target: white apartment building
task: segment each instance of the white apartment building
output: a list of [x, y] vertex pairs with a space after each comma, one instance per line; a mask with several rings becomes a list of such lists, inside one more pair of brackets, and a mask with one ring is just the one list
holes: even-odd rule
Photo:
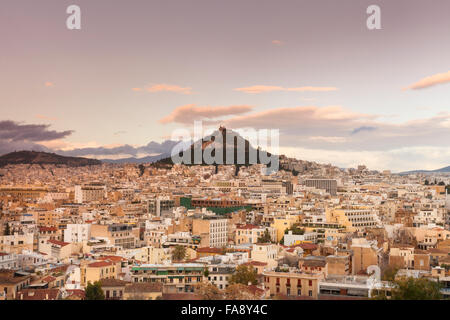
[[0, 270], [3, 269], [19, 269], [19, 264], [18, 255], [14, 253], [4, 253], [0, 252]]
[[312, 232], [306, 233], [302, 235], [298, 235], [292, 234], [292, 231], [289, 231], [288, 234], [284, 234], [284, 245], [289, 246], [305, 242], [317, 243], [318, 235], [316, 232]]
[[257, 262], [267, 263], [267, 268], [272, 268], [277, 266], [278, 250], [278, 246], [274, 244], [254, 244], [251, 253], [251, 257], [253, 261], [259, 261]]
[[88, 241], [90, 238], [91, 225], [89, 224], [68, 224], [66, 229], [64, 231], [64, 240], [65, 242], [74, 243], [81, 243], [84, 241]]
[[426, 226], [430, 224], [436, 224], [443, 225], [445, 220], [445, 218], [443, 214], [436, 209], [427, 209], [425, 210], [420, 210], [417, 215], [414, 216], [413, 221], [413, 226], [416, 227]]
[[228, 227], [228, 220], [226, 219], [211, 219], [210, 222], [209, 242], [211, 247], [223, 247], [227, 245]]

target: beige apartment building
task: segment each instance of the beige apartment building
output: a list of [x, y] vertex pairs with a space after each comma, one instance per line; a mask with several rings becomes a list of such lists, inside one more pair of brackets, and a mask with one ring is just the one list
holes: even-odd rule
[[276, 241], [277, 234], [276, 233], [276, 229], [271, 227], [264, 227], [248, 224], [243, 225], [239, 224], [240, 225], [236, 225], [235, 236], [235, 243], [239, 245], [240, 244], [254, 244], [258, 242], [258, 238], [264, 235], [267, 229], [269, 233], [272, 241]]
[[25, 250], [33, 251], [34, 241], [34, 235], [31, 233], [27, 234], [20, 234], [8, 235], [0, 236], [0, 252], [9, 253], [16, 253], [18, 254]]
[[370, 208], [362, 206], [345, 206], [326, 210], [326, 221], [330, 223], [337, 223], [345, 227], [347, 231], [351, 232], [362, 231], [367, 228], [371, 228], [376, 227], [380, 225], [380, 221], [377, 215], [376, 211]]
[[298, 296], [309, 297], [317, 300], [319, 292], [319, 284], [320, 280], [324, 279], [324, 273], [322, 272], [315, 273], [295, 272], [284, 272], [266, 271], [263, 272], [265, 288], [270, 291], [270, 296], [280, 295], [291, 296]]
[[353, 251], [352, 264], [352, 274], [357, 274], [362, 271], [365, 272], [369, 266], [374, 265], [378, 265], [379, 260], [378, 257], [381, 250], [377, 246], [375, 241], [369, 241], [364, 238], [352, 238], [351, 250]]
[[98, 261], [89, 263], [89, 262], [84, 261], [80, 267], [81, 283], [82, 287], [86, 287], [89, 282], [92, 283], [106, 279], [117, 279], [118, 275], [120, 271], [115, 262], [109, 261]]
[[152, 283], [159, 282], [163, 284], [163, 293], [170, 293], [194, 292], [195, 285], [203, 281], [205, 267], [201, 264], [195, 263], [175, 263], [170, 265], [149, 264], [145, 264], [138, 266], [134, 266], [131, 268], [132, 282], [138, 283], [139, 282], [148, 282]]
[[220, 217], [214, 216], [205, 216], [193, 219], [193, 225], [192, 234], [196, 236], [200, 236], [201, 240], [200, 245], [202, 247], [213, 247], [220, 248], [226, 246], [228, 242], [228, 220]]
[[137, 239], [132, 226], [127, 224], [111, 224], [107, 225], [93, 224], [91, 226], [91, 237], [100, 237], [107, 238], [111, 244], [117, 246], [127, 249], [135, 248]]

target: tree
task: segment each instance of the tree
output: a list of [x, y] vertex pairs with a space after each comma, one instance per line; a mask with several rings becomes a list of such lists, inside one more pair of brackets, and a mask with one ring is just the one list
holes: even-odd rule
[[258, 283], [257, 282], [257, 272], [252, 266], [240, 265], [236, 268], [236, 272], [232, 275], [230, 280], [230, 284], [241, 284], [248, 285], [249, 283], [254, 284]]
[[7, 221], [5, 227], [4, 231], [4, 235], [10, 235], [11, 233], [10, 226], [9, 228], [9, 224]]
[[184, 246], [176, 245], [172, 253], [172, 260], [176, 261], [180, 261], [185, 259], [187, 254], [186, 249]]
[[285, 234], [288, 234], [290, 230], [291, 232], [292, 230], [292, 234], [295, 235], [303, 235], [305, 232], [305, 230], [299, 227], [299, 224], [293, 224], [292, 227], [285, 230]]
[[202, 282], [198, 284], [197, 283], [195, 293], [199, 295], [204, 299], [202, 300], [221, 300], [223, 299], [223, 295], [221, 291], [214, 285], [208, 282]]
[[398, 268], [388, 267], [384, 272], [382, 276], [382, 280], [387, 281], [391, 281], [391, 282], [395, 280], [395, 275], [397, 274]]
[[426, 179], [424, 183], [424, 184], [428, 186], [430, 183], [428, 179]]
[[[397, 280], [391, 281], [392, 288], [391, 293], [391, 300], [437, 300], [442, 299], [442, 295], [440, 292], [441, 286], [438, 282], [430, 280], [425, 278], [421, 278], [417, 279], [409, 277]], [[378, 300], [386, 300], [387, 298], [384, 292], [383, 292], [376, 295], [374, 295], [373, 299]]]
[[143, 164], [139, 164], [138, 169], [139, 167], [139, 176], [142, 177], [145, 171], [145, 166]]
[[272, 241], [270, 234], [267, 228], [264, 232], [264, 234], [260, 236], [257, 240], [258, 243], [271, 243]]
[[98, 281], [97, 281], [93, 283], [95, 284], [91, 284], [91, 282], [89, 282], [85, 291], [85, 296], [86, 300], [104, 300], [105, 298], [104, 292], [103, 291], [101, 287], [101, 283]]
[[418, 279], [412, 278], [407, 278], [394, 281], [394, 287], [392, 290], [392, 300], [437, 300], [442, 298], [440, 291], [440, 284], [434, 281], [428, 279], [422, 278]]

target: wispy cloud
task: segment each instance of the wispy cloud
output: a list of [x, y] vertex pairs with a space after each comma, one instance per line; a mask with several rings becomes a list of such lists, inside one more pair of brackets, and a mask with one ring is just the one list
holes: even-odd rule
[[53, 87], [54, 85], [54, 83], [52, 82], [47, 81], [47, 83], [46, 81], [44, 85], [46, 86], [44, 87]]
[[336, 91], [339, 89], [335, 87], [316, 87], [312, 86], [296, 87], [287, 87], [275, 86], [257, 85], [252, 86], [233, 89], [237, 91], [254, 94], [269, 92], [283, 91], [286, 92], [323, 92]]
[[136, 87], [131, 89], [136, 92], [144, 91], [144, 90], [152, 93], [161, 92], [172, 92], [182, 94], [189, 95], [193, 94], [192, 89], [191, 87], [182, 87], [177, 85], [163, 84], [154, 84], [156, 85], [151, 85], [147, 87], [143, 88]]
[[355, 129], [350, 133], [353, 135], [358, 134], [358, 133], [366, 131], [367, 132], [373, 131], [377, 129], [376, 127], [366, 126], [362, 126], [360, 127], [359, 127]]
[[284, 42], [280, 40], [272, 40], [272, 44], [279, 46], [284, 45]]
[[218, 117], [236, 115], [246, 113], [254, 109], [252, 106], [244, 105], [220, 106], [198, 106], [194, 104], [190, 104], [175, 108], [168, 116], [159, 120], [159, 122], [164, 124], [176, 122], [174, 123], [193, 124], [194, 120], [217, 119]]
[[39, 114], [38, 115], [37, 113], [36, 118], [43, 120], [47, 120], [54, 121], [58, 120], [58, 118], [54, 117], [47, 116]]
[[449, 71], [445, 73], [436, 74], [428, 77], [426, 77], [415, 83], [403, 89], [404, 90], [414, 90], [423, 89], [446, 83], [450, 83], [450, 71]]

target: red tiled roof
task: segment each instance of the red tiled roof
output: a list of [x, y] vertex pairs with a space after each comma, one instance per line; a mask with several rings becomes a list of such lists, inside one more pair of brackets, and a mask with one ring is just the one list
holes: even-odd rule
[[44, 278], [43, 277], [42, 281], [48, 283], [56, 280], [56, 278], [52, 276], [48, 276]]
[[46, 242], [50, 243], [63, 247], [68, 245], [71, 244], [66, 242], [55, 240], [51, 240], [53, 239], [49, 240]]
[[91, 267], [105, 267], [113, 265], [113, 262], [103, 261], [97, 261], [99, 262], [94, 262], [89, 264], [88, 266]]
[[69, 289], [67, 290], [66, 290], [69, 295], [68, 295], [69, 297], [74, 296], [78, 297], [82, 299], [86, 298], [85, 297], [85, 292], [84, 290], [76, 289]]
[[241, 224], [237, 224], [236, 227], [236, 229], [250, 229], [261, 228], [261, 227], [256, 225], [250, 224], [244, 224], [246, 225]]
[[221, 253], [222, 251], [222, 249], [220, 248], [204, 247], [200, 247], [202, 248], [197, 248], [197, 252], [204, 253]]
[[250, 261], [243, 264], [244, 265], [260, 266], [266, 266], [267, 264], [267, 263], [256, 261]]
[[58, 229], [55, 227], [40, 226], [39, 228], [39, 232], [47, 232], [51, 231], [56, 232]]
[[55, 300], [59, 297], [59, 293], [60, 293], [59, 289], [22, 289], [21, 291], [17, 292], [16, 297], [17, 300]]
[[108, 260], [112, 262], [118, 262], [126, 260], [126, 259], [123, 258], [118, 256], [113, 256], [109, 255], [111, 256], [103, 256], [98, 258], [98, 260]]
[[311, 243], [302, 243], [295, 246], [296, 247], [300, 247], [305, 250], [315, 250], [319, 247], [315, 244]]
[[255, 285], [251, 285], [247, 286], [247, 288], [251, 293], [255, 295], [260, 296], [263, 294], [264, 294], [265, 290], [264, 290], [260, 288]]

